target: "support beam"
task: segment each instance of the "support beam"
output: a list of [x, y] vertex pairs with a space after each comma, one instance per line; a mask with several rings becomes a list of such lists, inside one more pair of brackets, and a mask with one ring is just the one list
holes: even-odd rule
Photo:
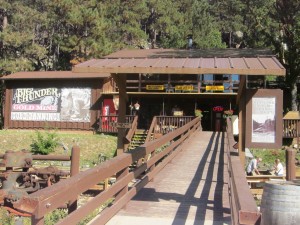
[[244, 167], [245, 163], [245, 152], [246, 132], [246, 76], [240, 76], [240, 85], [237, 98], [237, 103], [239, 106], [239, 143], [238, 147], [240, 160], [243, 167]]
[[[112, 76], [116, 83], [119, 89], [119, 102], [118, 119], [118, 123], [125, 123], [126, 121], [126, 107], [128, 99], [128, 96], [126, 92], [126, 74], [119, 74], [121, 75], [116, 74], [112, 74]], [[120, 155], [124, 153], [126, 144], [125, 142], [126, 134], [126, 129], [122, 128], [119, 128], [118, 130], [117, 151], [117, 155]], [[121, 179], [122, 178], [128, 174], [129, 172], [128, 168], [125, 168], [125, 169], [117, 173], [117, 180]], [[123, 189], [116, 195], [116, 200], [120, 199], [123, 196], [128, 192], [128, 188], [127, 187]]]
[[240, 81], [239, 85], [238, 92], [236, 100], [236, 104], [238, 105], [241, 98], [245, 93], [246, 85], [246, 76], [240, 75]]

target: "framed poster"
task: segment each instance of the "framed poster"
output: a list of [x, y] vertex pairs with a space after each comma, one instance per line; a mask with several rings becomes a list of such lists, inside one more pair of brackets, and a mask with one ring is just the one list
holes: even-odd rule
[[276, 89], [258, 89], [256, 90], [247, 90], [246, 93], [247, 98], [246, 113], [246, 147], [259, 148], [281, 148], [282, 144], [282, 118], [283, 114], [282, 95], [283, 95], [282, 90]]
[[50, 87], [48, 88], [21, 88], [13, 89], [13, 95], [11, 105], [11, 120], [36, 121], [55, 121], [78, 122], [90, 122], [91, 88], [56, 88]]

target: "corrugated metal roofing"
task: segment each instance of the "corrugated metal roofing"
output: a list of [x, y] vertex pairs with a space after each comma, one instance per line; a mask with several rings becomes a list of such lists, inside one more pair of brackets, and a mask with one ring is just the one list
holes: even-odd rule
[[1, 77], [0, 78], [0, 79], [5, 80], [23, 80], [33, 79], [37, 80], [42, 79], [84, 79], [101, 78], [105, 78], [110, 76], [110, 74], [108, 73], [74, 73], [70, 71], [32, 71], [30, 72], [19, 72], [9, 75]]
[[[83, 72], [92, 73], [96, 72], [111, 73], [147, 73], [170, 74], [229, 74], [252, 75], [285, 75], [285, 69], [277, 59], [276, 57], [265, 53], [265, 55], [257, 56], [263, 51], [252, 51], [248, 49], [245, 51], [232, 51], [224, 50], [222, 57], [210, 56], [214, 53], [208, 50], [206, 57], [197, 57], [200, 55], [205, 53], [204, 51], [188, 50], [156, 49], [151, 49], [147, 50], [123, 50], [112, 54], [102, 59], [93, 59], [77, 65], [73, 68], [73, 72]], [[215, 51], [215, 55], [221, 56], [222, 50]]]

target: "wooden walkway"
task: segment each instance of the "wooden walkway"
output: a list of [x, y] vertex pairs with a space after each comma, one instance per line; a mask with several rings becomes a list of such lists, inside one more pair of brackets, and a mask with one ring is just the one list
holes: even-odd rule
[[185, 143], [184, 150], [178, 155], [155, 177], [153, 182], [148, 183], [127, 205], [125, 209], [123, 209], [106, 224], [108, 225], [200, 225], [210, 225], [231, 224], [228, 190], [228, 185], [227, 162], [224, 153], [224, 137], [223, 133], [214, 132], [195, 132], [194, 136], [189, 141], [189, 143]]

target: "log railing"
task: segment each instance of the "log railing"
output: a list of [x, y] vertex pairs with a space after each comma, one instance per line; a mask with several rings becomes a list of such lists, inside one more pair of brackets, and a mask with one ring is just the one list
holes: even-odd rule
[[241, 163], [237, 150], [233, 148], [234, 143], [235, 143], [232, 131], [232, 123], [230, 119], [231, 118], [227, 118], [227, 137], [225, 141], [225, 148], [227, 155], [228, 160], [229, 188], [229, 193], [231, 210], [232, 224], [235, 225], [242, 225], [240, 224], [248, 225], [252, 224], [259, 225], [261, 220], [261, 214], [258, 210], [256, 203], [251, 192], [246, 179], [246, 175]]
[[[91, 169], [82, 172], [66, 180], [61, 181], [51, 186], [24, 197], [13, 203], [14, 208], [22, 212], [28, 213], [32, 215], [32, 225], [39, 225], [44, 224], [44, 216], [64, 204], [72, 202], [79, 196], [90, 188], [102, 181], [110, 177], [115, 175], [121, 171], [128, 170], [125, 176], [119, 177], [115, 183], [76, 210], [72, 212], [65, 218], [56, 223], [61, 225], [76, 224], [96, 209], [102, 207], [109, 201], [112, 202], [94, 218], [89, 224], [104, 224], [108, 221], [143, 187], [170, 161], [178, 154], [183, 147], [183, 143], [199, 128], [200, 118], [198, 117], [185, 125], [165, 135], [158, 139], [148, 142], [133, 150], [119, 155]], [[146, 159], [150, 154], [150, 158], [129, 172], [129, 167], [135, 162], [143, 158]], [[125, 189], [127, 190], [124, 194], [120, 196], [120, 191]], [[131, 182], [135, 179], [139, 179], [139, 182]], [[118, 198], [113, 197], [118, 193]]]

